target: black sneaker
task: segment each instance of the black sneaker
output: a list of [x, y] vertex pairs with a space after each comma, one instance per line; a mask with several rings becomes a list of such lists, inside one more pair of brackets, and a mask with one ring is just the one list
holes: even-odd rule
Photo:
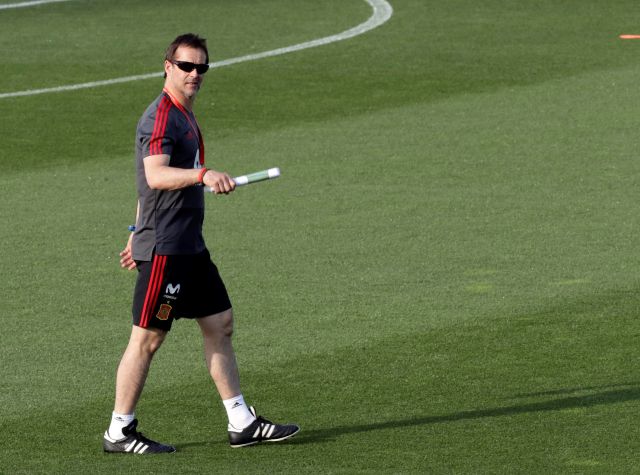
[[256, 419], [253, 423], [241, 431], [236, 431], [230, 425], [228, 433], [230, 444], [232, 448], [236, 448], [248, 446], [263, 442], [278, 442], [289, 438], [300, 432], [300, 427], [296, 425], [284, 425], [276, 424], [260, 416], [256, 416], [256, 412], [254, 408], [250, 406], [249, 409]]
[[130, 453], [139, 454], [162, 453], [170, 453], [176, 451], [175, 447], [159, 443], [151, 440], [143, 436], [143, 434], [136, 431], [138, 422], [135, 418], [129, 425], [122, 429], [125, 438], [118, 440], [111, 439], [107, 430], [104, 435], [103, 444], [104, 451], [110, 453]]

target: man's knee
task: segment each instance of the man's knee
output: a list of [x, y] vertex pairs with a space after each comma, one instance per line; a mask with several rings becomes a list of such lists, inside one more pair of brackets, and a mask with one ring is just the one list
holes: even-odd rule
[[153, 355], [161, 346], [168, 332], [154, 328], [142, 328], [135, 325], [132, 329], [131, 338], [129, 344], [135, 347], [142, 352], [149, 355]]
[[233, 312], [232, 309], [228, 309], [228, 310], [218, 315], [220, 321], [220, 325], [222, 333], [226, 336], [232, 336], [234, 328]]
[[207, 317], [199, 319], [198, 321], [205, 337], [209, 336], [220, 337], [231, 337], [233, 333], [233, 312], [231, 308], [227, 310]]

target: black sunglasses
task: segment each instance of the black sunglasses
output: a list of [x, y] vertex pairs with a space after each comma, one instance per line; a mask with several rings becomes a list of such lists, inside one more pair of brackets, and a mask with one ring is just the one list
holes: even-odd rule
[[195, 69], [198, 74], [202, 75], [206, 73], [209, 69], [209, 64], [198, 64], [190, 62], [184, 61], [179, 61], [171, 60], [170, 62], [175, 65], [180, 69], [185, 72], [190, 73]]

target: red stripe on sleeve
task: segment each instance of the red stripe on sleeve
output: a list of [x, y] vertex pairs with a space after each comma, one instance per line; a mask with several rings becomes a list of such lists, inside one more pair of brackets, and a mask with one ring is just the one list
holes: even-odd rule
[[154, 124], [154, 128], [150, 142], [150, 147], [149, 151], [150, 155], [158, 155], [162, 154], [162, 141], [166, 128], [169, 114], [172, 104], [171, 100], [167, 96], [163, 96], [157, 108], [156, 117]]

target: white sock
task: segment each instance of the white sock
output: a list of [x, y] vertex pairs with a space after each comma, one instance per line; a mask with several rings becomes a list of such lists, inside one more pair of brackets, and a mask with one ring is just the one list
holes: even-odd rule
[[117, 440], [124, 438], [124, 434], [122, 433], [122, 429], [131, 423], [134, 419], [134, 414], [120, 414], [113, 412], [110, 426], [108, 430], [108, 434], [112, 439]]
[[242, 395], [242, 394], [230, 399], [223, 400], [223, 403], [227, 412], [230, 428], [240, 431], [247, 427], [256, 419], [247, 406]]

